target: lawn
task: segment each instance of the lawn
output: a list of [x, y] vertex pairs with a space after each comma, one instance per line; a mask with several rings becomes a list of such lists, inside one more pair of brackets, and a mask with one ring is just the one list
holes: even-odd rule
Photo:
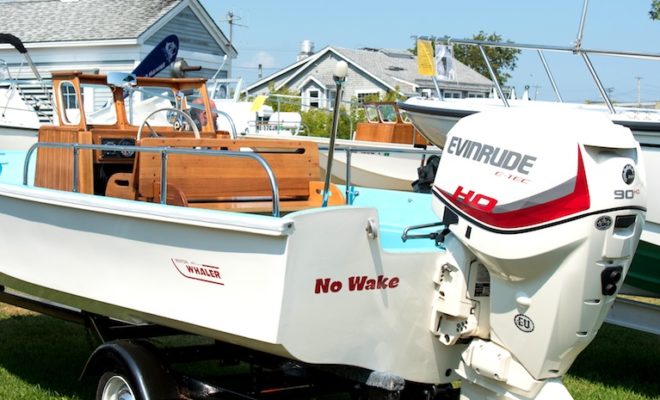
[[[94, 382], [79, 382], [78, 377], [87, 358], [96, 346], [95, 342], [87, 333], [84, 327], [18, 309], [0, 303], [0, 400], [85, 400], [94, 398]], [[660, 337], [605, 324], [594, 342], [582, 353], [563, 381], [576, 400], [643, 400], [660, 399]]]

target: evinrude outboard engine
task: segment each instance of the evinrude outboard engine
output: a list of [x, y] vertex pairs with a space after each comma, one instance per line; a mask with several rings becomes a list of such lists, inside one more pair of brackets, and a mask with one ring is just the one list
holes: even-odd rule
[[465, 399], [553, 399], [571, 398], [559, 379], [568, 369], [577, 356], [593, 339], [611, 306], [627, 272], [642, 230], [646, 201], [645, 178], [640, 148], [628, 129], [614, 124], [606, 116], [584, 111], [545, 111], [504, 109], [476, 114], [463, 119], [449, 132], [433, 189], [433, 208], [447, 228], [442, 234], [448, 257], [435, 277], [436, 291], [431, 328], [443, 344], [450, 345], [468, 339], [470, 344], [464, 352], [457, 373], [463, 377], [461, 396]]

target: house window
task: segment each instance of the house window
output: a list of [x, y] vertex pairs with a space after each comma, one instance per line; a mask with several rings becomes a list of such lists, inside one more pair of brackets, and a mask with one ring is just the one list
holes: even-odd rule
[[362, 105], [366, 102], [370, 101], [374, 101], [378, 100], [379, 96], [379, 92], [359, 92], [361, 93], [357, 93], [358, 105]]
[[453, 98], [458, 99], [462, 98], [461, 92], [459, 91], [451, 91], [445, 90], [444, 93], [444, 98]]
[[327, 95], [326, 103], [328, 106], [327, 108], [331, 110], [333, 109], [336, 95], [336, 89], [330, 89], [326, 91]]
[[309, 104], [310, 108], [319, 108], [320, 102], [319, 104], [319, 99], [320, 95], [318, 90], [311, 90], [308, 92], [309, 96]]

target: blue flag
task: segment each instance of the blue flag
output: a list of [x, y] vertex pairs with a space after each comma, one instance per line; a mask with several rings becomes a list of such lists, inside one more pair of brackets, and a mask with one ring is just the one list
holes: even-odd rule
[[152, 77], [156, 75], [171, 64], [175, 60], [178, 53], [179, 45], [179, 41], [177, 35], [169, 35], [158, 44], [152, 50], [144, 59], [132, 72], [135, 76]]

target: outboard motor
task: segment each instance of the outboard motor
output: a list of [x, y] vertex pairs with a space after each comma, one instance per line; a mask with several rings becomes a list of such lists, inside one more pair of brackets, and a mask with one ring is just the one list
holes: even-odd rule
[[448, 253], [435, 278], [436, 289], [431, 328], [445, 346], [470, 341], [456, 372], [463, 377], [461, 392], [462, 399], [571, 399], [560, 380], [578, 355], [593, 339], [604, 320], [626, 275], [641, 234], [646, 203], [645, 175], [639, 146], [628, 129], [612, 123], [606, 116], [587, 111], [502, 109], [472, 115], [459, 121], [449, 133], [433, 188], [433, 209], [447, 228], [441, 235]]

